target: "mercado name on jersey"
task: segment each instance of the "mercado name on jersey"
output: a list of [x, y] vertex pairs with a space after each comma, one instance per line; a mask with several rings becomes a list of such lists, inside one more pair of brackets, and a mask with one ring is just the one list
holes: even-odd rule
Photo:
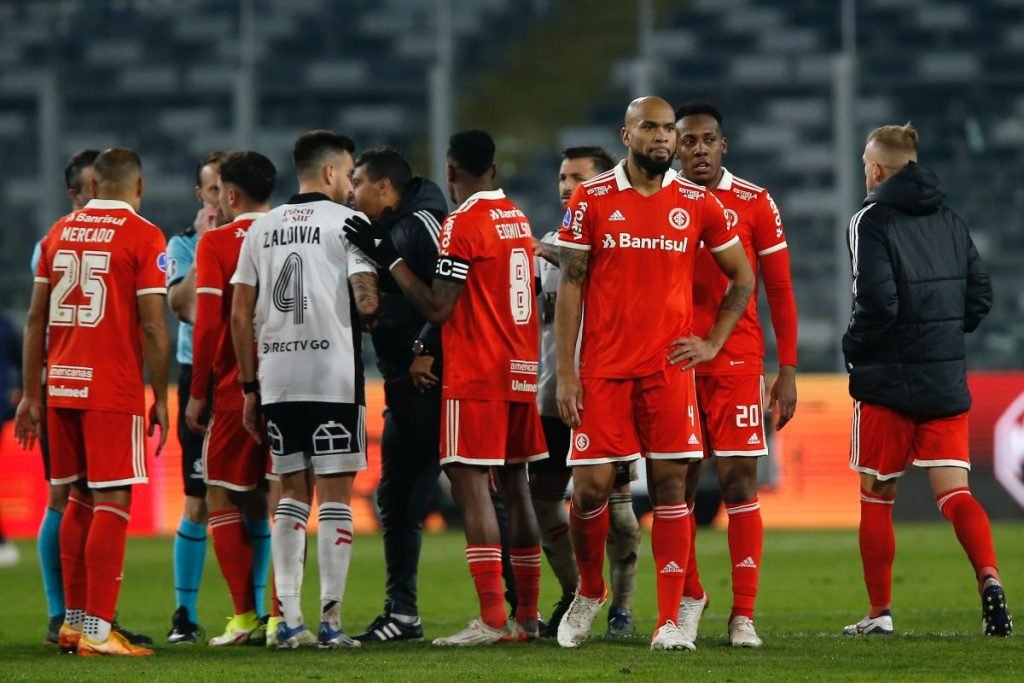
[[698, 242], [705, 242], [714, 252], [728, 248], [738, 241], [729, 229], [722, 204], [705, 188], [689, 182], [670, 169], [664, 176], [662, 188], [648, 197], [633, 189], [622, 162], [607, 172], [585, 182], [577, 188], [567, 208], [559, 235], [559, 246], [590, 251], [588, 271], [583, 287], [584, 318], [581, 351], [580, 376], [585, 377], [624, 378], [644, 377], [664, 370], [671, 340], [688, 335], [692, 324], [692, 280]]
[[162, 230], [137, 214], [130, 205], [122, 201], [93, 199], [82, 209], [70, 213], [55, 223], [44, 239], [34, 281], [49, 286], [47, 381], [48, 402], [51, 407], [142, 414], [146, 411], [142, 370], [143, 359], [138, 296], [166, 294], [166, 243]]
[[[757, 276], [759, 259], [787, 248], [782, 220], [777, 206], [767, 190], [735, 176], [724, 168], [722, 178], [712, 191], [723, 205], [730, 227], [740, 240], [755, 275], [755, 290], [736, 327], [714, 359], [696, 366], [697, 375], [763, 374], [764, 341], [757, 308]], [[727, 291], [730, 281], [719, 269], [710, 251], [702, 246], [698, 250], [694, 281], [694, 334], [706, 335], [717, 318], [720, 305]]]

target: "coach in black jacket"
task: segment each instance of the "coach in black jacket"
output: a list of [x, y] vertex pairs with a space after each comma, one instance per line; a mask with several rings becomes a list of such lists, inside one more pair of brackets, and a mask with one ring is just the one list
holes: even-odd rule
[[894, 631], [891, 607], [891, 578], [895, 547], [892, 512], [899, 479], [908, 463], [925, 468], [940, 511], [950, 521], [975, 570], [981, 597], [984, 634], [1007, 636], [1013, 629], [1000, 579], [988, 517], [969, 489], [968, 414], [972, 402], [967, 385], [964, 334], [973, 331], [992, 307], [992, 286], [963, 219], [944, 205], [945, 193], [936, 175], [917, 163], [917, 131], [907, 125], [879, 127], [869, 135], [863, 157], [868, 195], [861, 210], [851, 218], [848, 235], [853, 275], [853, 305], [850, 322], [842, 341], [854, 404], [850, 465], [861, 477], [860, 547], [870, 607], [867, 617], [844, 628], [846, 635], [890, 634]]
[[[435, 331], [414, 354], [413, 346], [425, 322], [395, 284], [386, 263], [379, 264], [380, 314], [372, 336], [380, 370], [385, 380], [386, 413], [382, 438], [382, 472], [377, 497], [383, 531], [387, 577], [385, 611], [357, 639], [365, 642], [422, 639], [423, 631], [418, 615], [416, 582], [423, 521], [431, 503], [440, 471], [438, 448], [440, 433], [440, 335]], [[353, 175], [355, 206], [373, 221], [386, 228], [396, 252], [424, 282], [431, 282], [437, 257], [440, 226], [447, 213], [445, 198], [436, 184], [413, 175], [409, 164], [396, 150], [386, 147], [367, 150], [356, 160]]]

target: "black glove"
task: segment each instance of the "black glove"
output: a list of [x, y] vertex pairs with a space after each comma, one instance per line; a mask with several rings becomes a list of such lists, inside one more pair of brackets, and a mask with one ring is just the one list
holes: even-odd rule
[[390, 269], [401, 257], [396, 250], [386, 229], [378, 223], [370, 222], [360, 216], [351, 216], [345, 220], [344, 232], [349, 241], [381, 266]]

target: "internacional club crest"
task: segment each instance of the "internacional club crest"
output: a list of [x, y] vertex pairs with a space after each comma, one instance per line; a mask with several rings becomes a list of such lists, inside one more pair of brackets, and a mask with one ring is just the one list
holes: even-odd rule
[[678, 230], [684, 230], [690, 225], [690, 217], [688, 213], [685, 209], [677, 207], [671, 210], [668, 215], [668, 221], [672, 227]]

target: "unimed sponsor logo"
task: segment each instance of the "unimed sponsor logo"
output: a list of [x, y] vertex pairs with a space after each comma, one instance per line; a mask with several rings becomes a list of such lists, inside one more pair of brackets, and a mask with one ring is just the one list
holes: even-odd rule
[[89, 387], [76, 388], [63, 385], [55, 385], [51, 383], [47, 385], [49, 396], [54, 397], [82, 399], [87, 399], [89, 395]]

